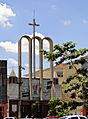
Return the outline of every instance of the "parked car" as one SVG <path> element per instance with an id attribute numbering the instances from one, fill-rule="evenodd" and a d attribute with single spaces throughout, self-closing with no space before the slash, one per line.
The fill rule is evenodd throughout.
<path id="1" fill-rule="evenodd" d="M 45 118 L 47 119 L 59 119 L 59 116 L 49 116 L 47 117 Z"/>
<path id="2" fill-rule="evenodd" d="M 82 115 L 68 115 L 70 116 L 65 116 L 58 118 L 61 119 L 87 119 L 87 117 Z"/>
<path id="3" fill-rule="evenodd" d="M 17 119 L 14 117 L 4 117 L 4 119 Z"/>

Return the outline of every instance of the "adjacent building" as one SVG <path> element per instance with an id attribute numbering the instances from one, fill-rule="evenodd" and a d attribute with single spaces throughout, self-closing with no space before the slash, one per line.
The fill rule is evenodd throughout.
<path id="1" fill-rule="evenodd" d="M 9 116 L 14 116 L 18 117 L 19 101 L 19 80 L 14 71 L 14 69 L 13 68 L 8 78 L 7 77 L 7 61 L 5 60 L 0 60 L 0 115 L 4 116 L 2 117 Z M 51 92 L 49 86 L 53 83 L 52 87 L 53 89 L 53 97 L 57 97 L 61 99 L 67 100 L 71 99 L 69 97 L 70 94 L 68 93 L 66 94 L 64 93 L 62 84 L 64 80 L 66 80 L 68 76 L 73 75 L 71 74 L 75 73 L 75 68 L 69 68 L 69 65 L 65 64 L 61 64 L 53 67 L 54 69 L 54 75 L 53 82 L 50 82 L 50 68 L 45 69 L 43 72 L 43 99 L 44 101 L 48 101 L 51 97 Z M 27 114 L 30 118 L 31 112 L 31 108 L 30 93 L 29 95 L 30 90 L 29 86 L 30 82 L 29 76 L 28 74 L 21 78 L 21 111 L 21 115 L 22 117 L 26 117 Z M 33 101 L 40 100 L 40 85 L 39 76 L 40 72 L 39 70 L 35 72 L 36 79 L 32 79 L 32 99 Z M 75 66 L 78 68 L 83 67 L 79 64 Z M 82 110 L 83 109 L 78 109 L 79 114 L 81 114 Z M 88 64 L 86 64 L 82 66 L 88 68 Z M 76 111 L 78 110 L 74 110 L 74 114 Z M 87 55 L 85 58 L 88 59 Z"/>
<path id="2" fill-rule="evenodd" d="M 0 60 L 0 117 L 3 117 L 7 115 L 7 61 L 5 60 Z"/>

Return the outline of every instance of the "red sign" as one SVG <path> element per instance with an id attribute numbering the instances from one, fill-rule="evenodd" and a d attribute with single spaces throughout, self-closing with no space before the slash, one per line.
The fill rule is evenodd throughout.
<path id="1" fill-rule="evenodd" d="M 82 111 L 83 116 L 86 116 L 86 108 L 87 107 L 83 106 Z"/>

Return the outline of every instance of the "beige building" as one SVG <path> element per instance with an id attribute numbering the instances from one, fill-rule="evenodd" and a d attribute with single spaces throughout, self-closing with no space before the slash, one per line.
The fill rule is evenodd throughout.
<path id="1" fill-rule="evenodd" d="M 76 69 L 75 71 L 75 68 L 71 68 L 70 70 L 69 65 L 65 64 L 59 64 L 61 65 L 57 65 L 53 67 L 54 72 L 52 73 L 54 73 L 53 86 L 52 85 L 53 89 L 54 93 L 53 91 L 53 97 L 60 97 L 58 98 L 68 100 L 69 98 L 69 94 L 66 94 L 64 93 L 62 85 L 63 81 L 67 79 L 67 77 L 75 73 Z M 50 70 L 50 68 L 46 68 L 48 69 L 43 70 L 43 78 L 47 80 L 48 79 L 51 77 Z M 36 78 L 39 78 L 40 76 L 40 70 L 36 71 L 35 74 Z M 74 65 L 78 68 L 82 66 L 80 65 Z M 28 75 L 24 75 L 27 77 L 28 79 Z"/>

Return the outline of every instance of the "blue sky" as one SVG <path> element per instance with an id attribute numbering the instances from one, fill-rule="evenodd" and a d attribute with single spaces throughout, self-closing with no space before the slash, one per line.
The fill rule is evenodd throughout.
<path id="1" fill-rule="evenodd" d="M 77 43 L 77 48 L 87 48 L 88 46 L 88 21 L 88 0 L 0 0 L 0 59 L 6 59 L 8 62 L 8 74 L 13 66 L 15 71 L 17 71 L 18 53 L 17 54 L 18 49 L 17 45 L 18 41 L 21 37 L 22 36 L 26 34 L 32 35 L 32 27 L 27 24 L 30 23 L 31 23 L 33 19 L 33 12 L 35 9 L 35 15 L 36 23 L 40 24 L 40 26 L 36 28 L 36 35 L 42 36 L 48 36 L 53 39 L 54 44 L 60 43 L 61 44 L 68 41 L 72 41 Z M 27 70 L 27 61 L 25 58 L 23 59 L 24 63 L 23 62 L 24 66 Z M 24 57 L 28 55 L 27 54 L 27 51 L 23 51 Z M 36 69 L 38 69 L 38 64 L 36 64 Z M 26 46 L 27 45 L 23 46 L 26 47 Z M 37 44 L 36 47 L 37 49 Z"/>

